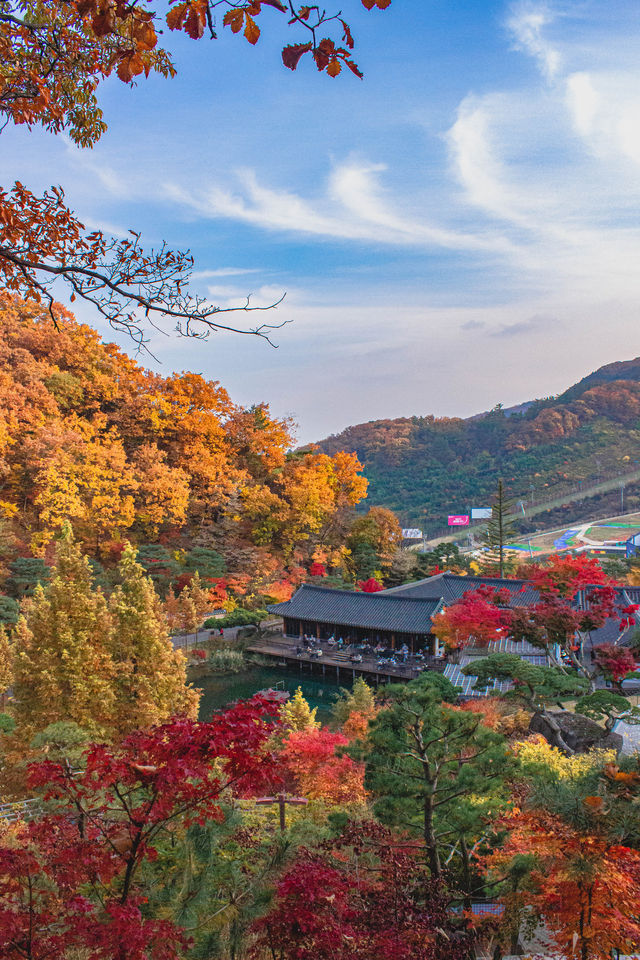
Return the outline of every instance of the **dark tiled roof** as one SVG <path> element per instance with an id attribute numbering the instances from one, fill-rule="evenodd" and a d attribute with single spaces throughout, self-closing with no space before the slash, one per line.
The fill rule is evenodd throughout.
<path id="1" fill-rule="evenodd" d="M 613 617 L 608 619 L 601 628 L 591 631 L 585 642 L 586 649 L 604 644 L 614 644 L 622 646 L 629 646 L 635 633 L 634 626 L 625 626 L 621 631 L 619 618 Z M 615 602 L 618 609 L 620 618 L 628 615 L 622 613 L 623 609 L 634 604 L 640 604 L 640 587 L 621 585 L 615 589 Z M 598 586 L 591 586 L 581 591 L 578 598 L 578 606 L 584 610 L 589 604 L 588 596 L 590 591 L 596 591 Z M 640 610 L 634 613 L 632 619 L 637 624 L 640 620 Z"/>
<path id="2" fill-rule="evenodd" d="M 508 589 L 512 595 L 510 606 L 522 606 L 534 603 L 539 599 L 537 591 L 526 581 L 521 579 L 495 578 L 472 576 L 462 576 L 445 572 L 422 580 L 406 584 L 384 591 L 384 595 L 391 595 L 425 599 L 443 598 L 447 605 L 461 598 L 466 592 L 476 590 L 481 586 L 485 585 L 497 590 L 504 588 Z"/>
<path id="3" fill-rule="evenodd" d="M 428 599 L 394 596 L 381 592 L 373 594 L 338 590 L 305 584 L 299 588 L 289 601 L 267 607 L 269 611 L 283 617 L 340 625 L 402 632 L 423 635 L 430 632 L 432 617 L 442 606 L 440 596 Z"/>

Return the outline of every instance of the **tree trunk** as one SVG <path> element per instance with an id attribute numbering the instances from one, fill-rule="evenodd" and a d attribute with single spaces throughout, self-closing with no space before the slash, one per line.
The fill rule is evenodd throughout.
<path id="1" fill-rule="evenodd" d="M 463 902 L 466 910 L 471 911 L 472 907 L 471 874 L 470 857 L 464 834 L 460 838 L 462 864 L 463 896 Z"/>
<path id="2" fill-rule="evenodd" d="M 440 878 L 442 873 L 438 847 L 433 821 L 433 808 L 431 796 L 426 796 L 424 803 L 424 838 L 430 870 L 433 877 Z"/>
<path id="3" fill-rule="evenodd" d="M 561 728 L 551 713 L 543 709 L 538 711 L 546 720 L 552 732 L 553 737 L 553 741 L 552 745 L 562 749 L 566 754 L 571 756 L 575 754 L 575 750 L 568 745 L 564 739 Z"/>

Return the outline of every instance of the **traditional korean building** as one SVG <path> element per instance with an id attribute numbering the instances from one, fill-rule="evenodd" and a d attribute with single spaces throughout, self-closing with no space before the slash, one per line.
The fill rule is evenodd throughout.
<path id="1" fill-rule="evenodd" d="M 505 604 L 514 607 L 535 604 L 540 598 L 537 591 L 527 580 L 456 575 L 444 572 L 434 576 L 375 593 L 336 590 L 319 585 L 303 584 L 289 601 L 271 606 L 268 611 L 283 618 L 285 636 L 292 640 L 341 638 L 345 646 L 381 646 L 387 650 L 397 650 L 405 644 L 412 653 L 420 651 L 438 657 L 442 652 L 433 633 L 433 619 L 468 592 L 483 587 L 506 591 Z M 483 696 L 488 692 L 475 687 L 477 677 L 464 675 L 461 670 L 491 652 L 505 652 L 517 654 L 532 663 L 541 665 L 548 662 L 545 651 L 524 642 L 502 639 L 489 648 L 476 646 L 470 637 L 470 643 L 449 658 L 445 673 L 465 696 Z M 614 617 L 587 639 L 583 655 L 590 656 L 590 647 L 604 642 L 623 643 L 635 632 L 633 625 L 620 635 L 618 619 Z M 615 602 L 621 612 L 631 604 L 640 603 L 640 587 L 618 587 Z M 585 588 L 575 600 L 579 606 L 588 605 L 589 588 Z M 503 684 L 495 683 L 495 689 L 502 689 Z"/>
<path id="2" fill-rule="evenodd" d="M 289 601 L 271 606 L 268 611 L 284 618 L 284 635 L 293 639 L 308 636 L 323 640 L 333 636 L 337 640 L 342 638 L 345 644 L 381 644 L 388 649 L 397 649 L 406 644 L 411 651 L 424 650 L 433 653 L 432 619 L 445 605 L 440 597 L 429 598 L 397 596 L 384 591 L 375 594 L 332 589 L 304 583 Z"/>

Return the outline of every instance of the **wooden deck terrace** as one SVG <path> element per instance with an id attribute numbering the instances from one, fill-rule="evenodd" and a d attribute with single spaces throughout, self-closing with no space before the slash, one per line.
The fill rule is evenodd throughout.
<path id="1" fill-rule="evenodd" d="M 425 670 L 444 671 L 446 664 L 444 660 L 425 656 L 422 661 L 411 657 L 408 663 L 388 664 L 379 664 L 377 657 L 363 656 L 362 662 L 355 662 L 350 658 L 358 652 L 347 647 L 339 651 L 323 642 L 311 652 L 303 649 L 302 653 L 296 652 L 301 644 L 283 636 L 278 638 L 266 638 L 246 648 L 247 652 L 259 655 L 297 672 L 312 676 L 334 679 L 339 683 L 343 680 L 354 680 L 359 676 L 375 686 L 395 682 L 406 682 L 417 677 Z M 317 650 L 322 650 L 322 656 L 317 655 Z"/>

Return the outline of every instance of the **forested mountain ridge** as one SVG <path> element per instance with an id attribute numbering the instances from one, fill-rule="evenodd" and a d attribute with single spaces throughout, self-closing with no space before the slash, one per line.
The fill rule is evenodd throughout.
<path id="1" fill-rule="evenodd" d="M 494 490 L 498 476 L 503 476 L 511 494 L 524 496 L 562 481 L 586 479 L 625 468 L 640 458 L 640 358 L 609 364 L 593 372 L 559 396 L 532 401 L 529 405 L 503 410 L 500 406 L 489 412 L 466 419 L 425 416 L 373 421 L 351 427 L 318 443 L 320 450 L 331 455 L 341 450 L 354 451 L 363 464 L 369 483 L 368 502 L 393 509 L 407 524 L 442 526 L 448 513 L 466 512 L 471 505 L 485 506 Z"/>

